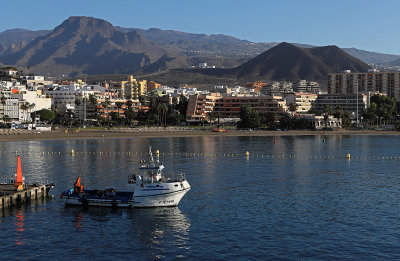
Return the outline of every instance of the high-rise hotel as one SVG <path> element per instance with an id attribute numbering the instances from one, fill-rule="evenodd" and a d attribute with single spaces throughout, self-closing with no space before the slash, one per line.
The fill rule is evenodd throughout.
<path id="1" fill-rule="evenodd" d="M 342 73 L 328 74 L 328 94 L 349 94 L 364 93 L 364 94 L 369 92 L 374 93 L 380 93 L 385 94 L 390 97 L 393 97 L 396 101 L 400 101 L 400 72 L 380 72 L 374 69 L 372 69 L 365 73 L 352 73 L 351 71 L 347 70 Z"/>

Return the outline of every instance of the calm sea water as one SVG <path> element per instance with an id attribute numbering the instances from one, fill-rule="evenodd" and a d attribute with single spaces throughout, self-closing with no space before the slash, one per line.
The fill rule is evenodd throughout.
<path id="1" fill-rule="evenodd" d="M 85 140 L 0 142 L 0 163 L 2 167 L 2 178 L 8 178 L 16 167 L 16 151 L 21 154 L 24 175 L 27 182 L 55 182 L 56 186 L 51 192 L 55 198 L 34 201 L 30 204 L 0 211 L 0 251 L 2 260 L 26 259 L 33 260 L 174 260 L 178 259 L 201 260 L 291 260 L 400 259 L 400 175 L 400 138 L 396 136 L 327 136 L 325 141 L 323 136 L 277 137 L 276 144 L 273 137 L 213 137 Z M 102 188 L 111 186 L 128 191 L 127 176 L 138 167 L 139 160 L 149 145 L 161 151 L 161 158 L 167 170 L 174 173 L 185 172 L 192 188 L 177 208 L 135 209 L 114 209 L 64 207 L 58 197 L 61 192 L 72 185 L 77 176 L 81 176 L 87 188 Z M 72 149 L 76 150 L 74 157 L 68 153 Z M 244 157 L 246 150 L 252 154 L 248 158 Z M 352 154 L 349 161 L 345 157 L 347 153 Z"/>

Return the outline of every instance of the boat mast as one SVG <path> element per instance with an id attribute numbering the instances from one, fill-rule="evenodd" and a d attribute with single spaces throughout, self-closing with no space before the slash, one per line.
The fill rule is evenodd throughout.
<path id="1" fill-rule="evenodd" d="M 149 150 L 148 154 L 149 160 L 149 164 L 151 168 L 155 168 L 154 158 L 153 157 L 151 149 L 151 146 L 149 146 Z"/>

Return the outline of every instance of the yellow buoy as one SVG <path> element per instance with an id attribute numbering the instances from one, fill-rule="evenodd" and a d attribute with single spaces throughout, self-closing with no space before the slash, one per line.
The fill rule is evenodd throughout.
<path id="1" fill-rule="evenodd" d="M 346 157 L 348 159 L 350 159 L 350 154 L 347 154 Z"/>
<path id="2" fill-rule="evenodd" d="M 247 150 L 245 153 L 246 158 L 247 157 L 249 156 L 249 152 Z"/>
<path id="3" fill-rule="evenodd" d="M 74 153 L 74 149 L 71 149 L 70 153 L 73 155 Z"/>
<path id="4" fill-rule="evenodd" d="M 155 151 L 156 155 L 159 155 L 160 153 L 158 149 Z"/>

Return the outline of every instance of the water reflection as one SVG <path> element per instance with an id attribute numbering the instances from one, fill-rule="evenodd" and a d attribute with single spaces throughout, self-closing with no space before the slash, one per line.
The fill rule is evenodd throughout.
<path id="1" fill-rule="evenodd" d="M 17 245 L 24 245 L 25 243 L 25 241 L 23 233 L 25 230 L 25 224 L 23 212 L 22 210 L 18 209 L 16 212 L 16 220 L 14 224 L 15 224 L 16 228 L 16 239 L 15 241 Z"/>
<path id="2" fill-rule="evenodd" d="M 132 232 L 140 244 L 149 249 L 148 254 L 153 258 L 162 258 L 171 255 L 170 251 L 174 251 L 174 254 L 179 253 L 189 255 L 191 248 L 189 243 L 190 239 L 190 222 L 188 217 L 180 211 L 176 206 L 172 208 L 137 209 L 129 213 L 132 221 Z"/>

